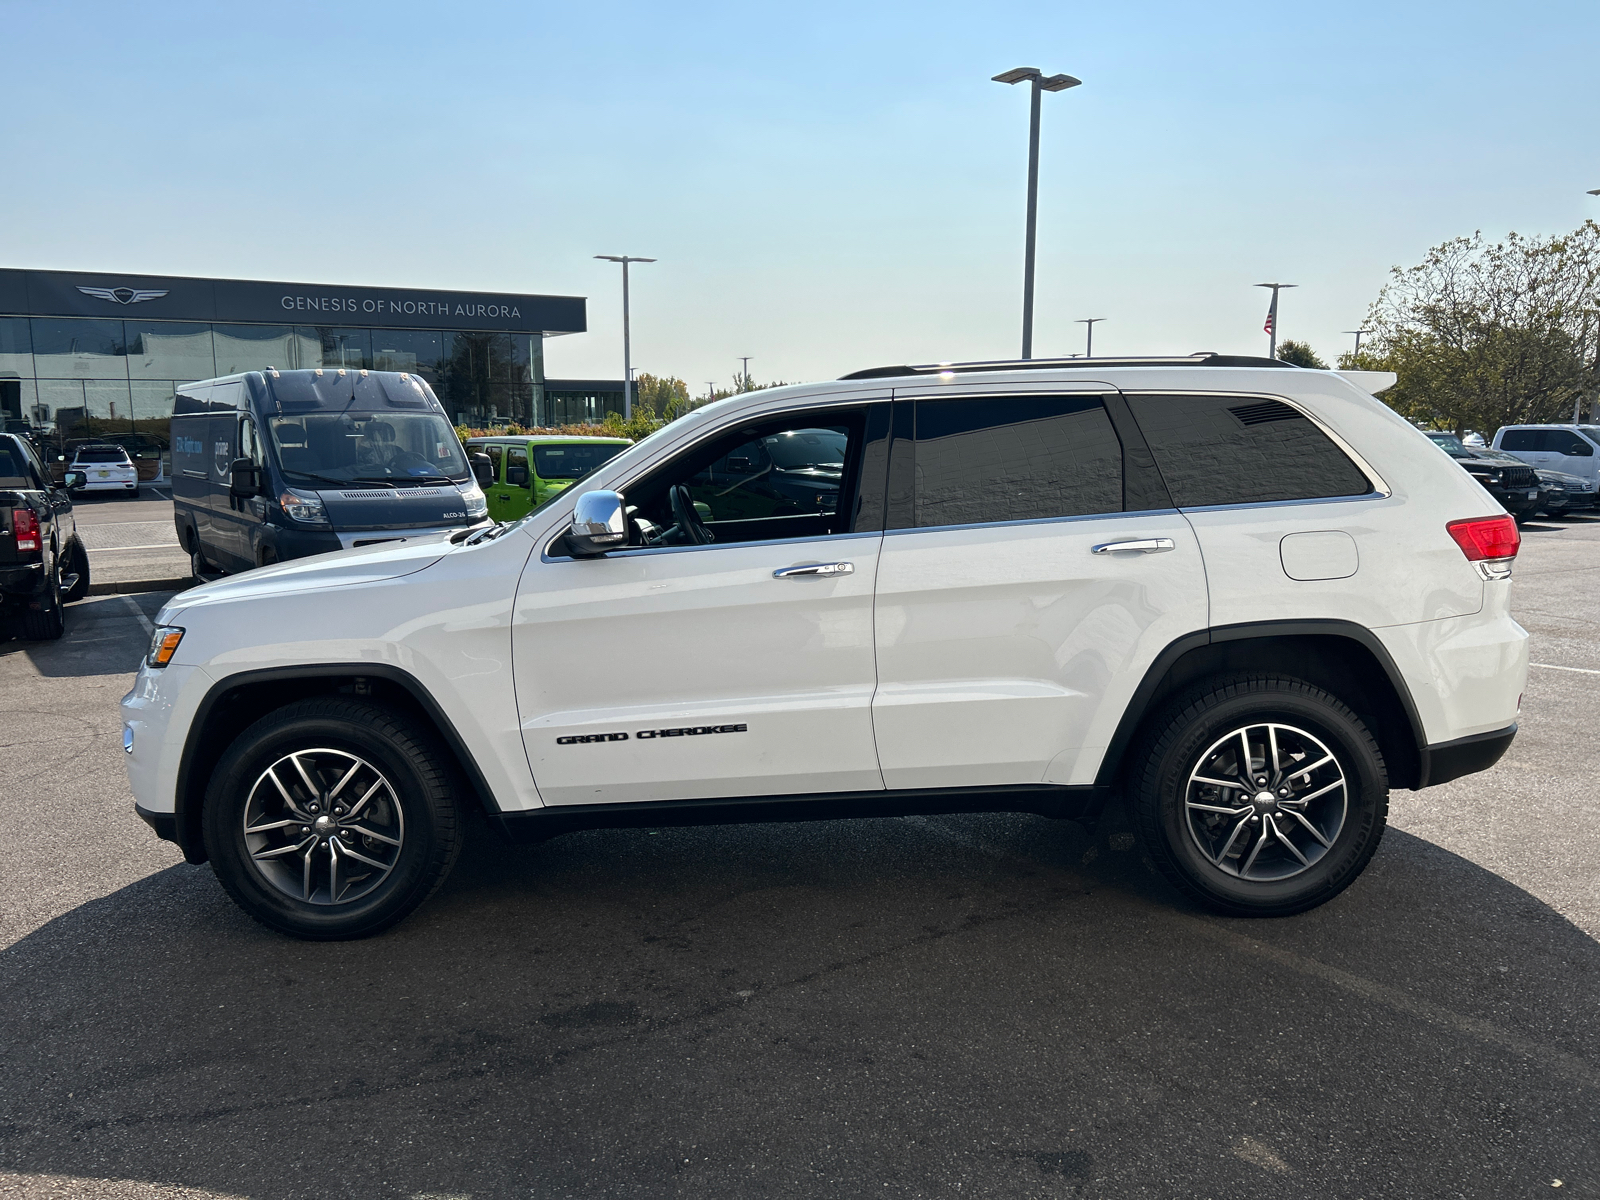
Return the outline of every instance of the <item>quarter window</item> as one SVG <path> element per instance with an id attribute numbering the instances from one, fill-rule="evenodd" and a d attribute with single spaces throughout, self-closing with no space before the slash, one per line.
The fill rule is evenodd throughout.
<path id="1" fill-rule="evenodd" d="M 1308 418 L 1289 405 L 1277 399 L 1207 395 L 1131 396 L 1127 399 L 1178 508 L 1359 496 L 1372 492 L 1372 484 L 1339 447 Z"/>
<path id="2" fill-rule="evenodd" d="M 1123 511 L 1122 446 L 1099 396 L 1045 396 L 918 400 L 915 409 L 915 493 L 912 526 L 918 528 L 1078 516 Z"/>

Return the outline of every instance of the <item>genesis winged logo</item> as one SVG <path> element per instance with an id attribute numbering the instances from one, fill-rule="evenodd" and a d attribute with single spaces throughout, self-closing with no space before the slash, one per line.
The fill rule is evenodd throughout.
<path id="1" fill-rule="evenodd" d="M 134 304 L 162 297 L 168 294 L 168 290 L 142 289 L 133 289 L 125 287 L 107 288 L 80 286 L 76 289 L 84 294 L 110 302 L 126 305 Z"/>

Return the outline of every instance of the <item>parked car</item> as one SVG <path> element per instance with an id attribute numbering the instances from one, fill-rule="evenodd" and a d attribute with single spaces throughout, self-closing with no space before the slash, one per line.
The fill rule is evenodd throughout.
<path id="1" fill-rule="evenodd" d="M 1519 522 L 1532 515 L 1542 505 L 1538 478 L 1535 470 L 1513 456 L 1492 450 L 1474 450 L 1467 447 L 1454 434 L 1429 430 L 1425 436 L 1457 462 L 1509 513 Z"/>
<path id="2" fill-rule="evenodd" d="M 82 474 L 84 481 L 74 490 L 80 492 L 96 492 L 105 491 L 134 496 L 139 496 L 139 483 L 137 469 L 123 446 L 110 443 L 86 443 L 76 448 L 67 471 Z"/>
<path id="3" fill-rule="evenodd" d="M 13 434 L 0 434 L 0 615 L 9 623 L 20 623 L 22 636 L 31 640 L 56 640 L 64 634 L 64 604 L 80 599 L 88 593 L 90 579 L 89 558 L 77 534 L 70 494 L 54 484 L 30 439 Z M 78 472 L 68 474 L 68 484 L 83 484 Z"/>
<path id="4" fill-rule="evenodd" d="M 1359 876 L 1383 832 L 1389 788 L 1425 788 L 1492 765 L 1512 742 L 1527 671 L 1526 635 L 1508 612 L 1517 527 L 1474 481 L 1370 394 L 1374 379 L 1211 355 L 1158 360 L 1062 360 L 880 368 L 828 383 L 741 394 L 701 408 L 621 453 L 520 521 L 275 566 L 178 594 L 167 603 L 121 715 L 136 812 L 267 926 L 305 938 L 362 937 L 397 922 L 434 891 L 458 857 L 465 810 L 478 807 L 509 837 L 538 839 L 582 827 L 1012 810 L 1091 822 L 1120 795 L 1146 854 L 1181 892 L 1226 913 L 1275 916 L 1319 905 Z M 842 467 L 818 457 L 814 502 L 777 505 L 729 459 L 789 437 L 843 446 Z"/>
<path id="5" fill-rule="evenodd" d="M 1600 425 L 1511 425 L 1499 429 L 1494 436 L 1493 445 L 1496 450 L 1510 454 L 1536 468 L 1562 472 L 1600 484 Z"/>
<path id="6" fill-rule="evenodd" d="M 1535 469 L 1540 482 L 1541 497 L 1539 511 L 1553 516 L 1593 509 L 1596 505 L 1597 489 L 1595 481 L 1560 472 L 1542 469 Z"/>
<path id="7" fill-rule="evenodd" d="M 263 565 L 343 549 L 409 541 L 487 522 L 487 504 L 441 405 L 424 380 L 408 373 L 318 370 L 253 372 L 181 386 L 176 396 L 172 426 L 174 520 L 181 544 L 190 553 L 195 576 L 248 570 Z"/>
<path id="8" fill-rule="evenodd" d="M 488 516 L 499 522 L 516 520 L 615 456 L 632 443 L 623 438 L 546 435 L 505 435 L 470 438 L 465 445 L 470 456 L 485 455 L 489 472 L 478 479 L 488 499 Z"/>

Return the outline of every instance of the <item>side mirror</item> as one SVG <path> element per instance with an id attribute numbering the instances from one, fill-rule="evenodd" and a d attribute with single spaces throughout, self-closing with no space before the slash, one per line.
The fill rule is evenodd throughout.
<path id="1" fill-rule="evenodd" d="M 247 498 L 256 496 L 260 493 L 261 483 L 258 468 L 249 458 L 234 459 L 230 466 L 230 494 L 237 498 Z"/>
<path id="2" fill-rule="evenodd" d="M 627 544 L 627 522 L 623 499 L 618 493 L 609 491 L 590 491 L 578 497 L 573 519 L 566 538 L 569 551 L 575 558 L 596 557 Z"/>
<path id="3" fill-rule="evenodd" d="M 507 466 L 505 473 L 507 486 L 524 487 L 528 485 L 528 468 L 524 466 Z"/>
<path id="4" fill-rule="evenodd" d="M 494 482 L 493 464 L 488 455 L 480 452 L 470 454 L 469 460 L 474 477 L 481 488 L 487 489 L 493 486 Z"/>
<path id="5" fill-rule="evenodd" d="M 87 484 L 87 477 L 85 473 L 76 471 L 67 471 L 64 476 L 63 485 L 69 492 L 80 490 Z"/>

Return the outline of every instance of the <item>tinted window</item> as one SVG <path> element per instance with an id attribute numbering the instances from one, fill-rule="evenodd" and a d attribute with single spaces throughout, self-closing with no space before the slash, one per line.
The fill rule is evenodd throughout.
<path id="1" fill-rule="evenodd" d="M 113 447 L 93 447 L 79 450 L 75 456 L 75 461 L 79 463 L 92 463 L 105 464 L 112 463 L 125 464 L 129 461 L 125 449 Z"/>
<path id="2" fill-rule="evenodd" d="M 1129 402 L 1178 507 L 1272 502 L 1363 495 L 1373 490 L 1367 478 L 1313 422 L 1280 400 L 1217 396 L 1129 396 Z"/>
<path id="3" fill-rule="evenodd" d="M 536 475 L 547 480 L 580 478 L 605 463 L 628 447 L 624 444 L 591 443 L 593 444 L 535 445 L 534 452 Z"/>
<path id="4" fill-rule="evenodd" d="M 0 488 L 15 488 L 26 489 L 34 486 L 28 474 L 20 449 L 14 446 L 9 439 L 0 439 Z"/>
<path id="5" fill-rule="evenodd" d="M 1543 450 L 1544 431 L 1538 430 L 1519 429 L 1506 431 L 1502 436 L 1500 448 L 1507 451 L 1535 452 Z"/>
<path id="6" fill-rule="evenodd" d="M 917 401 L 915 417 L 915 476 L 914 527 L 925 527 L 1086 515 L 1122 511 L 1122 449 L 1099 396 L 1029 396 Z"/>
<path id="7" fill-rule="evenodd" d="M 1559 430 L 1545 431 L 1545 444 L 1542 449 L 1572 457 L 1592 457 L 1594 452 L 1592 447 L 1575 433 Z"/>

